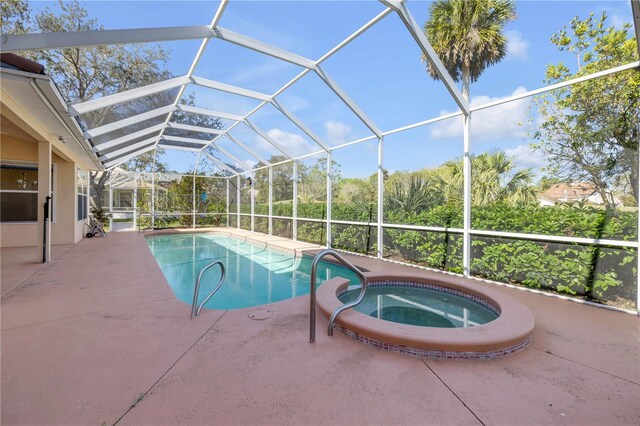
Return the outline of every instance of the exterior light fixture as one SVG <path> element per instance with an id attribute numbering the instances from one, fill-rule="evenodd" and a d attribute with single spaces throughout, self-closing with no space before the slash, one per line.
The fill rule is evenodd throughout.
<path id="1" fill-rule="evenodd" d="M 16 180 L 16 183 L 19 189 L 26 190 L 29 185 L 27 178 L 27 174 L 28 173 L 24 172 L 20 175 L 21 177 Z M 38 182 L 37 180 L 33 180 L 30 185 L 32 187 L 36 187 Z"/>

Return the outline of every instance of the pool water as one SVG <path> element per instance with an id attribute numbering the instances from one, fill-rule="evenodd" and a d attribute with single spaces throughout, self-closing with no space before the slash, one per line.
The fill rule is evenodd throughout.
<path id="1" fill-rule="evenodd" d="M 146 241 L 159 266 L 177 298 L 186 303 L 191 304 L 197 275 L 203 267 L 216 260 L 221 260 L 226 270 L 225 282 L 220 289 L 204 307 L 211 309 L 237 309 L 266 304 L 308 294 L 310 283 L 310 273 L 312 258 L 265 248 L 264 244 L 256 244 L 233 238 L 210 234 L 182 234 L 147 237 Z M 347 278 L 354 284 L 359 282 L 355 274 L 346 268 L 329 262 L 321 262 L 318 267 L 317 282 L 320 284 L 328 279 L 338 276 Z M 214 266 L 205 272 L 201 282 L 200 301 L 204 299 L 217 284 L 220 278 L 220 267 Z"/>
<path id="2" fill-rule="evenodd" d="M 421 288 L 386 285 L 368 287 L 364 299 L 355 309 L 367 315 L 384 320 L 405 324 L 428 327 L 451 328 L 471 327 L 489 322 L 497 318 L 498 314 L 480 304 L 469 299 L 440 291 L 427 288 Z M 358 297 L 360 289 L 356 288 L 342 294 L 338 298 L 344 303 L 351 302 Z"/>

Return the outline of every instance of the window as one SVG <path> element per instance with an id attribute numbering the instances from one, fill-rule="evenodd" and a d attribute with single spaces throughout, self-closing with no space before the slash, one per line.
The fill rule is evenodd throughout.
<path id="1" fill-rule="evenodd" d="M 79 169 L 77 171 L 77 219 L 78 221 L 86 219 L 88 214 L 87 209 L 87 190 L 88 186 L 87 177 L 87 172 Z"/>
<path id="2" fill-rule="evenodd" d="M 38 215 L 38 168 L 36 164 L 15 162 L 9 163 L 3 161 L 0 165 L 0 222 L 36 222 Z"/>
<path id="3" fill-rule="evenodd" d="M 132 191 L 128 190 L 124 190 L 124 191 L 119 192 L 119 202 L 117 206 L 118 207 L 122 209 L 128 209 L 132 208 L 133 204 L 133 195 Z"/>

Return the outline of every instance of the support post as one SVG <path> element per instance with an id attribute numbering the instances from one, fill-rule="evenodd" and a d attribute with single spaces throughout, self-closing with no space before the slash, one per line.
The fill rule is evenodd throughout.
<path id="1" fill-rule="evenodd" d="M 110 232 L 113 232 L 113 172 L 110 172 L 109 181 L 109 228 Z"/>
<path id="2" fill-rule="evenodd" d="M 251 174 L 250 193 L 250 204 L 251 202 L 250 210 L 251 214 L 250 218 L 251 220 L 250 224 L 250 228 L 252 232 L 255 230 L 255 190 L 254 192 L 255 184 L 255 174 Z"/>
<path id="3" fill-rule="evenodd" d="M 38 142 L 38 213 L 37 242 L 38 258 L 42 258 L 44 262 L 49 262 L 51 258 L 51 224 L 52 202 L 56 202 L 56 200 L 47 200 L 47 197 L 51 197 L 52 185 L 52 158 L 51 145 L 48 141 Z M 48 205 L 48 213 L 46 216 L 44 206 Z"/>
<path id="4" fill-rule="evenodd" d="M 192 228 L 195 228 L 195 224 L 196 218 L 195 216 L 196 204 L 195 189 L 196 191 L 195 178 L 195 174 L 194 172 L 192 179 L 192 211 L 191 216 L 192 214 Z"/>
<path id="5" fill-rule="evenodd" d="M 240 212 L 241 206 L 241 195 L 240 180 L 240 176 L 238 173 L 236 176 L 236 185 L 237 183 L 236 192 L 236 201 L 237 209 L 236 213 L 237 221 L 237 229 L 241 228 L 240 224 L 241 220 Z"/>
<path id="6" fill-rule="evenodd" d="M 637 296 L 636 307 L 637 315 L 640 316 L 640 277 L 637 277 L 636 280 L 637 287 L 637 291 L 636 296 Z M 636 251 L 636 256 L 637 260 L 636 271 L 640 271 L 640 247 Z M 638 225 L 638 242 L 640 246 L 640 215 L 640 214 L 637 215 Z M 640 162 L 640 149 L 636 154 L 636 161 Z M 636 27 L 640 31 L 640 23 L 638 23 Z M 640 181 L 639 184 L 638 193 L 640 193 Z"/>
<path id="7" fill-rule="evenodd" d="M 133 226 L 134 230 L 137 229 L 137 197 L 138 183 L 138 179 L 139 175 L 135 173 L 134 178 L 134 182 L 133 203 Z"/>
<path id="8" fill-rule="evenodd" d="M 154 150 L 152 167 L 152 171 L 151 200 L 151 228 L 154 229 L 155 227 L 155 180 L 156 164 L 157 150 L 158 149 Z"/>
<path id="9" fill-rule="evenodd" d="M 230 178 L 227 178 L 226 181 L 226 226 L 229 227 L 229 223 L 230 223 L 229 219 L 230 213 Z"/>
<path id="10" fill-rule="evenodd" d="M 91 205 L 91 200 L 90 195 L 91 197 L 90 175 L 90 171 L 88 169 L 86 172 L 86 210 L 87 216 L 86 214 L 85 222 L 88 226 L 89 222 L 90 207 Z"/>
<path id="11" fill-rule="evenodd" d="M 377 258 L 382 260 L 383 254 L 384 230 L 382 225 L 384 218 L 383 212 L 384 204 L 384 180 L 383 157 L 383 138 L 378 138 L 378 157 L 377 180 L 378 189 L 377 190 Z"/>
<path id="12" fill-rule="evenodd" d="M 201 154 L 199 152 L 196 161 L 195 160 L 194 168 L 192 186 L 192 229 L 196 229 L 196 177 L 198 165 L 200 158 Z"/>
<path id="13" fill-rule="evenodd" d="M 293 218 L 292 219 L 292 236 L 294 241 L 297 241 L 297 222 L 298 194 L 298 164 L 296 160 L 293 160 L 293 198 L 292 203 L 293 201 L 292 214 Z"/>
<path id="14" fill-rule="evenodd" d="M 269 236 L 273 235 L 273 167 L 269 165 L 268 172 L 269 172 L 268 177 L 269 181 L 268 182 L 268 232 Z"/>
<path id="15" fill-rule="evenodd" d="M 471 180 L 472 176 L 470 152 L 470 133 L 471 117 L 470 114 L 464 116 L 463 143 L 463 273 L 465 277 L 470 277 L 471 249 L 471 240 L 470 236 L 471 220 Z"/>
<path id="16" fill-rule="evenodd" d="M 332 244 L 331 235 L 331 222 L 332 200 L 332 153 L 330 150 L 327 154 L 326 182 L 327 187 L 326 188 L 326 244 L 327 248 L 331 248 Z"/>

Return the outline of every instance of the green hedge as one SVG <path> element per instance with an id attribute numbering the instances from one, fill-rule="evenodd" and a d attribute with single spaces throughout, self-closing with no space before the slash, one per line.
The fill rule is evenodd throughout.
<path id="1" fill-rule="evenodd" d="M 505 238 L 472 236 L 472 275 L 493 280 L 554 291 L 634 309 L 637 287 L 637 250 L 602 246 L 538 242 Z M 593 207 L 560 206 L 554 207 L 522 206 L 496 205 L 472 208 L 472 229 L 528 233 L 534 234 L 633 241 L 637 239 L 637 212 L 609 211 Z M 461 234 L 386 228 L 383 236 L 385 257 L 458 273 L 462 272 L 462 239 Z M 461 206 L 442 205 L 423 212 L 385 211 L 385 221 L 389 223 L 456 228 L 463 228 L 463 215 Z M 364 225 L 348 225 L 332 224 L 333 247 L 374 255 L 377 249 L 377 228 Z M 325 245 L 326 227 L 324 223 L 304 221 L 304 217 L 326 219 L 326 205 L 322 203 L 299 203 L 298 208 L 298 240 Z M 333 203 L 332 208 L 332 219 L 365 222 L 376 222 L 376 211 L 374 205 L 341 204 Z M 292 216 L 292 202 L 273 204 L 274 216 Z M 287 220 L 274 226 L 274 234 L 290 237 L 291 222 Z"/>
<path id="2" fill-rule="evenodd" d="M 473 237 L 471 273 L 479 277 L 536 288 L 546 289 L 634 309 L 637 289 L 637 250 L 588 245 L 550 243 L 493 237 Z M 561 206 L 553 207 L 492 205 L 472 208 L 472 229 L 577 237 L 633 241 L 637 239 L 637 212 L 609 211 L 592 207 Z M 385 253 L 391 257 L 453 272 L 462 272 L 462 240 L 459 235 L 452 236 L 441 233 L 387 229 L 385 233 Z M 439 206 L 431 210 L 418 213 L 406 212 L 386 212 L 387 222 L 394 223 L 461 228 L 463 223 L 462 210 L 453 206 Z"/>

